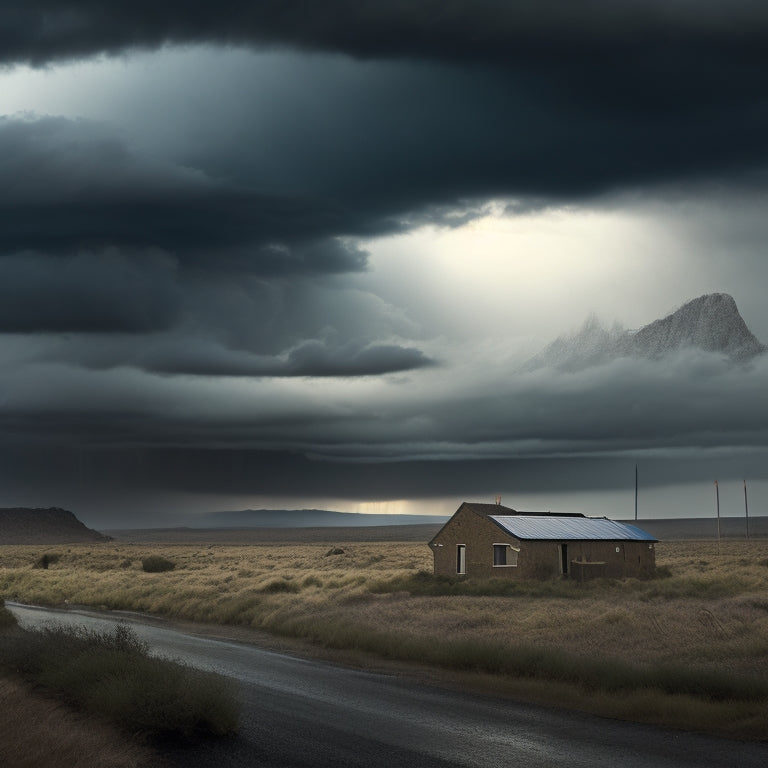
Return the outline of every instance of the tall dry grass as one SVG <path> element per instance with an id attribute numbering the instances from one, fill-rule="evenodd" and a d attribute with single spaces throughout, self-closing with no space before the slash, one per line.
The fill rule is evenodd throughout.
<path id="1" fill-rule="evenodd" d="M 0 720 L 0 765 L 17 768 L 142 768 L 158 764 L 151 751 L 100 719 L 88 716 L 65 707 L 59 702 L 36 693 L 14 680 L 0 678 L 0 701 L 3 705 Z"/>
<path id="2" fill-rule="evenodd" d="M 571 686 L 574 701 L 603 698 L 603 707 L 637 719 L 659 718 L 662 711 L 666 722 L 768 737 L 768 701 L 762 691 L 768 679 L 768 541 L 664 542 L 656 547 L 660 578 L 648 581 L 542 582 L 515 584 L 500 580 L 463 583 L 431 577 L 431 552 L 424 543 L 345 543 L 340 553 L 325 544 L 249 546 L 149 545 L 114 543 L 60 548 L 0 547 L 0 596 L 40 604 L 81 604 L 142 611 L 209 623 L 238 625 L 303 639 L 324 647 L 363 651 L 390 658 L 414 660 L 454 669 L 465 669 L 517 681 L 543 680 L 550 686 Z M 152 555 L 174 562 L 174 570 L 163 573 L 143 573 L 142 561 Z M 47 570 L 32 567 L 46 553 L 54 555 Z"/>

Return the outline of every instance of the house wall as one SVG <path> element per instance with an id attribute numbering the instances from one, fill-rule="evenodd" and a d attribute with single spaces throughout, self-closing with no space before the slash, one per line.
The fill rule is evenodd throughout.
<path id="1" fill-rule="evenodd" d="M 562 545 L 566 547 L 569 576 L 578 580 L 600 577 L 617 578 L 650 576 L 655 571 L 655 546 L 652 542 L 629 541 L 553 541 L 517 540 L 486 517 L 460 508 L 431 542 L 434 559 L 434 573 L 438 575 L 457 576 L 457 545 L 465 545 L 466 577 L 533 579 L 559 578 L 562 574 Z M 507 544 L 520 549 L 516 565 L 494 566 L 493 544 Z"/>

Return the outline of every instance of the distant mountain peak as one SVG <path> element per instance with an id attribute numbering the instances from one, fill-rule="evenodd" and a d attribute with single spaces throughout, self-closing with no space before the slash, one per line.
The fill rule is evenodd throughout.
<path id="1" fill-rule="evenodd" d="M 709 352 L 722 354 L 736 361 L 746 361 L 766 351 L 766 347 L 752 334 L 739 312 L 733 297 L 724 293 L 714 293 L 701 296 L 686 303 L 666 317 L 652 322 L 636 331 L 625 331 L 618 325 L 608 331 L 592 314 L 574 335 L 559 337 L 526 364 L 526 370 L 548 367 L 573 371 L 601 364 L 620 357 L 650 358 L 657 359 L 685 348 L 696 348 Z"/>
<path id="2" fill-rule="evenodd" d="M 668 316 L 643 327 L 632 336 L 632 346 L 636 354 L 649 357 L 658 357 L 683 347 L 695 347 L 711 352 L 719 352 L 739 360 L 749 359 L 765 351 L 765 346 L 751 333 L 739 312 L 733 297 L 722 292 L 701 296 L 688 302 Z"/>

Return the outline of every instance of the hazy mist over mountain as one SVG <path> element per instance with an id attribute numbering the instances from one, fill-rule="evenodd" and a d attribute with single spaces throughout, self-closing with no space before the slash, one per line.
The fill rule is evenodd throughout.
<path id="1" fill-rule="evenodd" d="M 724 356 L 735 362 L 746 362 L 766 352 L 766 348 L 749 329 L 740 314 L 733 298 L 726 294 L 716 293 L 702 296 L 688 302 L 666 317 L 652 322 L 635 331 L 627 330 L 616 324 L 606 329 L 595 316 L 590 316 L 579 331 L 573 335 L 559 337 L 526 363 L 525 370 L 549 367 L 565 371 L 573 371 L 607 363 L 617 358 L 630 357 L 660 360 L 680 351 L 695 349 Z"/>

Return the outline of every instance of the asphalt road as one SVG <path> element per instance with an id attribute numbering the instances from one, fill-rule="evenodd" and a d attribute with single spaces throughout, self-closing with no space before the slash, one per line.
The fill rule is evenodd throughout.
<path id="1" fill-rule="evenodd" d="M 187 768 L 246 766 L 253 768 L 335 767 L 396 768 L 498 767 L 505 766 L 591 768 L 616 765 L 625 768 L 735 768 L 765 768 L 768 764 L 768 744 L 744 743 L 609 720 L 434 687 L 402 677 L 370 673 L 266 651 L 253 646 L 182 633 L 159 623 L 127 618 L 137 633 L 155 652 L 238 679 L 243 707 L 240 735 L 233 739 L 195 744 L 192 748 L 169 748 L 164 755 L 171 765 Z M 102 627 L 116 620 L 86 611 L 52 611 L 7 603 L 24 625 L 38 625 L 47 621 Z"/>

